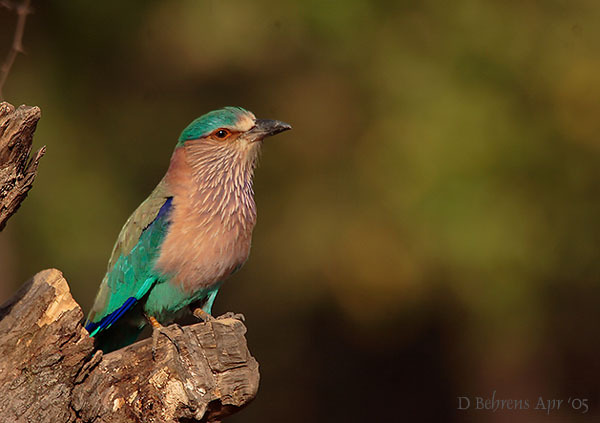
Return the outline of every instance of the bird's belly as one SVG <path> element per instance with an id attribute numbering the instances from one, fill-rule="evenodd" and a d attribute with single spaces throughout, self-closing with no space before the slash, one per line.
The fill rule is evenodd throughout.
<path id="1" fill-rule="evenodd" d="M 155 270 L 163 276 L 151 290 L 144 307 L 145 312 L 158 318 L 162 322 L 172 321 L 183 310 L 187 310 L 189 305 L 206 297 L 246 261 L 249 253 L 249 243 L 238 242 L 226 244 L 215 242 L 206 242 L 198 243 L 188 238 L 187 242 L 170 244 L 166 242 L 162 246 L 160 254 L 155 264 Z"/>
<path id="2" fill-rule="evenodd" d="M 183 290 L 180 286 L 173 284 L 168 281 L 164 281 L 157 284 L 152 288 L 143 306 L 145 313 L 158 319 L 163 324 L 167 324 L 190 313 L 190 305 L 208 296 L 213 289 L 218 289 L 218 287 L 208 287 L 200 289 L 191 294 Z"/>
<path id="3" fill-rule="evenodd" d="M 250 238 L 222 232 L 219 236 L 207 236 L 204 232 L 194 236 L 190 233 L 180 234 L 177 238 L 172 231 L 167 236 L 155 265 L 156 269 L 161 273 L 169 276 L 173 284 L 178 286 L 184 291 L 190 294 L 213 286 L 229 276 L 247 260 L 250 248 Z"/>

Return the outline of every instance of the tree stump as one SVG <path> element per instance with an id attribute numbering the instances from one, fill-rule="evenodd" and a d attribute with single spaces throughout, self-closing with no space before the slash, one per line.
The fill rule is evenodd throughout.
<path id="1" fill-rule="evenodd" d="M 67 282 L 59 270 L 51 269 L 39 273 L 21 288 L 13 298 L 0 307 L 0 413 L 0 422 L 171 422 L 218 421 L 242 408 L 256 396 L 259 380 L 258 363 L 249 353 L 244 336 L 246 329 L 241 321 L 230 317 L 183 327 L 172 325 L 167 328 L 167 336 L 160 336 L 155 358 L 152 354 L 151 340 L 147 339 L 106 355 L 94 350 L 93 340 L 82 326 L 83 312 L 71 296 Z"/>

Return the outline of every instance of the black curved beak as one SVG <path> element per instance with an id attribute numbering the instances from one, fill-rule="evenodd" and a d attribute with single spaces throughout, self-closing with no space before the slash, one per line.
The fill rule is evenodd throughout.
<path id="1" fill-rule="evenodd" d="M 272 136 L 285 131 L 292 129 L 291 125 L 281 121 L 276 120 L 264 119 L 258 119 L 255 121 L 255 125 L 249 132 L 249 133 L 254 141 L 259 141 L 267 137 Z"/>

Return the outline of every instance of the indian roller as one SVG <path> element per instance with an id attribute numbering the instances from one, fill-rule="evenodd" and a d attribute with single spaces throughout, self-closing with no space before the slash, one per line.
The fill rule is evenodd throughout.
<path id="1" fill-rule="evenodd" d="M 107 270 L 85 324 L 90 335 L 97 338 L 99 348 L 106 352 L 120 348 L 133 342 L 148 323 L 157 329 L 193 312 L 197 317 L 210 318 L 213 302 L 224 280 L 238 270 L 248 258 L 256 215 L 253 187 L 253 174 L 264 138 L 291 129 L 289 124 L 276 120 L 256 119 L 254 114 L 240 107 L 226 107 L 208 113 L 194 120 L 180 135 L 165 175 L 147 199 L 136 209 L 123 226 L 112 251 Z"/>

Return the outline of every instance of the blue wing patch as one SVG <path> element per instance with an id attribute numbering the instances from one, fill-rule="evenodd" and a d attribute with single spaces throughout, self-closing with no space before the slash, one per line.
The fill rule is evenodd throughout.
<path id="1" fill-rule="evenodd" d="M 172 206 L 172 203 L 173 197 L 168 197 L 165 202 L 161 207 L 155 219 L 145 228 L 143 229 L 145 230 L 156 221 L 166 217 L 170 214 Z"/>

